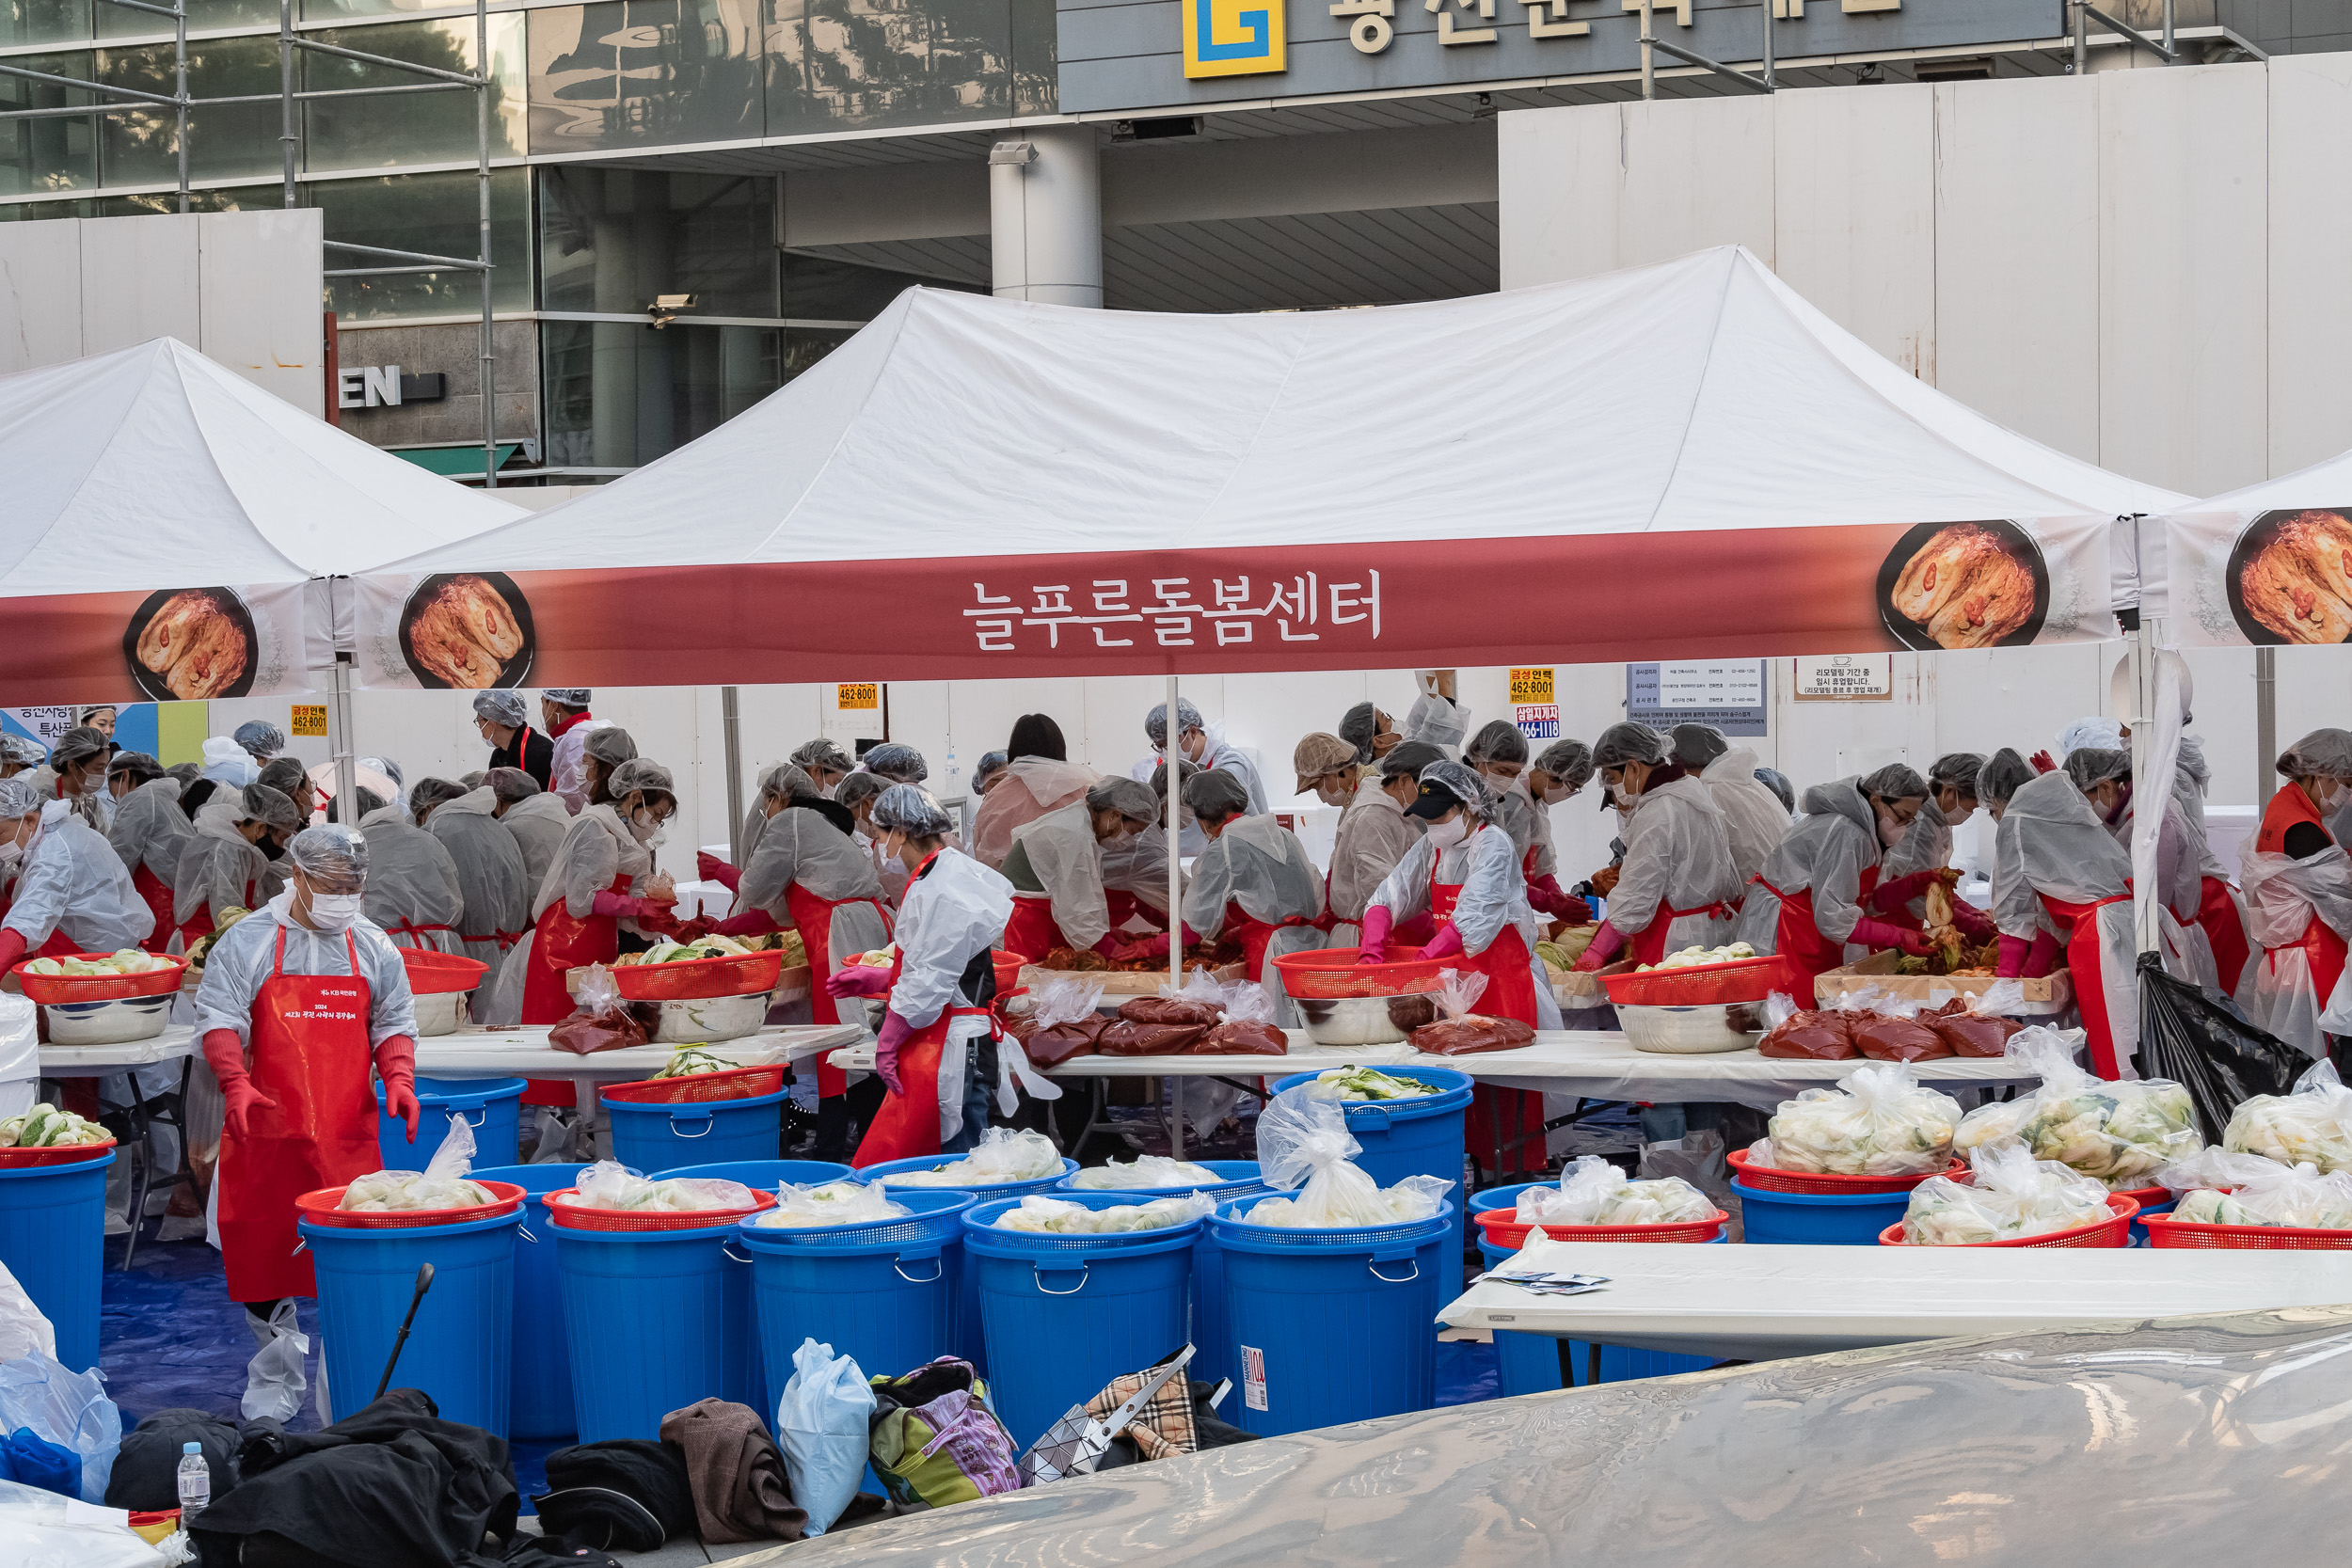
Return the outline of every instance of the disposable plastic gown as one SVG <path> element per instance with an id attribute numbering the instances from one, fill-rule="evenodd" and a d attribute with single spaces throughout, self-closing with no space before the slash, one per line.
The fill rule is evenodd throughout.
<path id="1" fill-rule="evenodd" d="M 1014 830 L 1074 800 L 1102 777 L 1095 769 L 1049 758 L 1027 756 L 1012 760 L 981 799 L 973 819 L 971 855 L 992 869 L 999 869 L 1011 847 Z"/>
<path id="2" fill-rule="evenodd" d="M 937 1021 L 946 1007 L 977 1006 L 978 998 L 965 991 L 961 983 L 974 959 L 995 943 L 1012 911 L 1011 885 L 1004 878 L 959 850 L 941 850 L 921 878 L 910 881 L 899 910 L 895 934 L 901 958 L 899 974 L 889 994 L 889 1008 L 919 1032 Z M 959 1090 L 973 1040 L 989 1037 L 993 1025 L 984 1015 L 954 1018 L 948 1028 L 939 1068 L 940 1134 L 943 1146 L 960 1135 L 963 1107 Z M 1029 1076 L 1020 1050 L 999 1050 L 998 1106 L 1008 1115 L 1017 1108 L 1016 1079 L 1041 1098 L 1057 1098 L 1059 1090 Z"/>
<path id="3" fill-rule="evenodd" d="M 1951 828 L 1933 795 L 1928 796 L 1899 844 L 1884 849 L 1880 861 L 1882 880 L 1891 882 L 1922 871 L 1942 869 L 1950 863 L 1953 836 Z M 1912 900 L 1914 909 L 1923 902 L 1923 898 Z"/>
<path id="4" fill-rule="evenodd" d="M 567 816 L 585 806 L 587 789 L 584 773 L 585 741 L 596 730 L 612 727 L 610 721 L 584 718 L 552 739 L 549 780 L 546 793 L 563 804 Z"/>
<path id="5" fill-rule="evenodd" d="M 1707 766 L 1698 778 L 1723 816 L 1730 855 L 1741 887 L 1759 871 L 1788 830 L 1791 818 L 1771 788 L 1755 776 L 1760 761 L 1752 748 L 1738 745 Z"/>
<path id="6" fill-rule="evenodd" d="M 1618 883 L 1606 901 L 1608 925 L 1629 938 L 1641 934 L 1667 909 L 1699 911 L 1675 918 L 1666 933 L 1664 952 L 1671 953 L 1692 945 L 1718 946 L 1730 927 L 1729 920 L 1706 912 L 1708 905 L 1737 903 L 1742 890 L 1731 854 L 1724 816 L 1704 784 L 1686 775 L 1643 791 L 1627 823 L 1626 849 Z"/>
<path id="7" fill-rule="evenodd" d="M 1874 810 L 1859 789 L 1857 775 L 1807 788 L 1802 800 L 1804 816 L 1792 824 L 1759 873 L 1767 886 L 1751 885 L 1738 923 L 1738 937 L 1760 954 L 1776 954 L 1781 895 L 1810 890 L 1814 927 L 1825 939 L 1850 944 L 1856 921 L 1867 917 L 1858 893 L 1863 871 L 1881 863 Z"/>
<path id="8" fill-rule="evenodd" d="M 1444 697 L 1425 694 L 1419 695 L 1399 729 L 1404 740 L 1423 742 L 1449 752 L 1458 752 L 1469 735 L 1470 713 L 1467 706 Z"/>
<path id="9" fill-rule="evenodd" d="M 25 857 L 3 927 L 22 934 L 28 951 L 36 951 L 58 930 L 85 953 L 111 953 L 142 942 L 153 930 L 154 915 L 105 838 L 89 827 L 67 801 L 52 801 L 43 805 L 40 832 Z"/>
<path id="10" fill-rule="evenodd" d="M 1179 847 L 1181 858 L 1188 860 L 1198 857 L 1208 842 L 1189 806 L 1183 804 L 1180 788 L 1177 793 L 1180 829 Z M 1130 777 L 1150 785 L 1163 759 L 1152 752 L 1131 767 Z M 1164 863 L 1165 846 L 1163 841 L 1160 851 Z"/>
<path id="11" fill-rule="evenodd" d="M 485 980 L 473 991 L 472 1013 L 475 1022 L 512 1022 L 490 1017 L 495 979 L 508 953 L 531 924 L 530 885 L 519 847 L 493 815 L 497 798 L 485 785 L 441 804 L 431 813 L 425 830 L 443 847 L 457 874 L 463 907 L 458 924 L 461 954 L 489 965 Z M 368 879 L 372 885 L 379 872 L 372 863 Z"/>
<path id="12" fill-rule="evenodd" d="M 1029 865 L 1047 895 L 1055 923 L 1073 947 L 1091 948 L 1110 932 L 1110 924 L 1104 895 L 1101 847 L 1094 837 L 1091 812 L 1082 797 L 1017 826 L 1011 833 L 1012 842 L 1025 847 Z"/>
<path id="13" fill-rule="evenodd" d="M 2064 936 L 2036 895 L 2069 904 L 2087 904 L 2129 894 L 2130 857 L 2063 770 L 2037 777 L 2019 787 L 2006 809 L 1996 836 L 1992 913 L 2002 935 L 2029 940 L 2044 929 Z M 2136 1052 L 2138 1027 L 2135 964 L 2137 945 L 2132 904 L 2127 896 L 2095 911 L 2100 939 L 2099 969 L 2118 1065 L 2128 1064 Z"/>
<path id="14" fill-rule="evenodd" d="M 631 878 L 627 892 L 641 893 L 644 879 L 654 872 L 653 856 L 634 839 L 611 803 L 585 807 L 573 821 L 532 902 L 532 919 L 561 899 L 573 919 L 585 920 L 593 914 L 595 895 L 609 890 L 624 871 Z M 623 929 L 634 929 L 634 922 L 623 922 Z"/>
<path id="15" fill-rule="evenodd" d="M 1523 773 L 1518 777 L 1507 780 L 1484 775 L 1484 783 L 1495 793 L 1497 823 L 1510 835 L 1524 868 L 1528 852 L 1538 844 L 1539 818 L 1545 818 L 1543 826 L 1548 827 L 1548 815 L 1534 801 Z"/>
<path id="16" fill-rule="evenodd" d="M 179 805 L 180 781 L 165 778 L 144 783 L 120 800 L 107 839 L 127 871 L 135 873 L 142 865 L 167 888 L 174 885 L 183 857 L 196 831 Z"/>
<path id="17" fill-rule="evenodd" d="M 2325 1053 L 2323 1031 L 2331 1025 L 2322 1009 L 2334 1013 L 2334 998 L 2315 996 L 2306 952 L 2297 944 L 2314 915 L 2336 935 L 2352 942 L 2352 862 L 2338 844 L 2298 862 L 2281 853 L 2262 853 L 2251 837 L 2246 842 L 2241 878 L 2249 936 L 2257 945 L 2275 950 L 2251 956 L 2243 1001 L 2249 1021 L 2315 1057 Z"/>
<path id="18" fill-rule="evenodd" d="M 1332 948 L 1351 948 L 1360 944 L 1360 924 L 1365 911 L 1386 879 L 1422 836 L 1422 830 L 1383 788 L 1375 775 L 1359 780 L 1355 796 L 1341 816 L 1333 851 L 1328 884 L 1328 909 L 1338 922 L 1326 944 Z"/>
<path id="19" fill-rule="evenodd" d="M 251 908 L 274 895 L 271 862 L 234 827 L 244 812 L 239 797 L 233 792 L 205 802 L 198 811 L 190 837 L 183 847 L 178 873 L 172 879 L 175 924 L 186 927 L 201 913 L 215 927 L 221 911 L 230 908 Z"/>
<path id="20" fill-rule="evenodd" d="M 1315 921 L 1323 912 L 1323 880 L 1296 835 L 1272 816 L 1261 815 L 1230 818 L 1221 833 L 1196 861 L 1184 897 L 1183 921 L 1204 939 L 1216 937 L 1224 927 L 1228 904 L 1236 904 L 1248 917 L 1278 927 L 1285 920 Z M 1295 1008 L 1283 991 L 1272 958 L 1322 947 L 1325 935 L 1311 924 L 1277 928 L 1265 948 L 1266 964 L 1258 979 L 1275 1004 L 1274 1022 L 1280 1027 L 1297 1027 Z"/>
<path id="21" fill-rule="evenodd" d="M 404 963 L 389 936 L 364 916 L 344 932 L 312 930 L 292 921 L 290 890 L 224 932 L 210 952 L 195 1001 L 197 1037 L 216 1029 L 230 1029 L 249 1045 L 251 1011 L 260 988 L 274 971 L 278 932 L 284 930 L 283 974 L 308 975 L 347 975 L 353 972 L 349 955 L 355 950 L 370 992 L 369 1038 L 372 1046 L 394 1036 L 415 1036 L 414 1005 Z M 369 882 L 373 881 L 373 850 Z"/>
<path id="22" fill-rule="evenodd" d="M 1203 768 L 1232 773 L 1243 783 L 1248 794 L 1249 815 L 1263 815 L 1269 810 L 1265 789 L 1255 767 L 1241 752 L 1219 736 L 1213 735 L 1201 760 Z"/>
<path id="23" fill-rule="evenodd" d="M 515 840 L 524 861 L 526 892 L 533 898 L 553 863 L 557 851 L 572 826 L 573 817 L 558 797 L 542 792 L 513 804 L 498 821 Z"/>
<path id="24" fill-rule="evenodd" d="M 364 914 L 400 945 L 451 953 L 463 951 L 457 928 L 465 911 L 463 886 L 451 855 L 432 832 L 403 821 L 399 807 L 387 806 L 362 818 L 359 826 L 368 845 L 368 866 L 362 893 Z"/>
<path id="25" fill-rule="evenodd" d="M 1168 900 L 1168 840 L 1165 829 L 1154 823 L 1134 836 L 1116 839 L 1100 846 L 1100 858 L 1104 889 L 1126 892 L 1150 906 L 1155 917 L 1164 920 Z M 1196 825 L 1191 825 L 1189 832 L 1205 840 Z"/>
<path id="26" fill-rule="evenodd" d="M 830 974 L 862 954 L 885 946 L 891 939 L 879 909 L 867 900 L 882 897 L 882 886 L 869 857 L 820 813 L 811 809 L 787 807 L 767 821 L 740 878 L 733 913 L 763 910 L 780 926 L 794 925 L 786 889 L 797 883 L 808 893 L 830 901 L 856 899 L 834 910 L 826 936 Z"/>
<path id="27" fill-rule="evenodd" d="M 1433 863 L 1438 883 L 1460 886 L 1452 920 L 1469 955 L 1483 955 L 1507 925 L 1518 930 L 1530 951 L 1529 962 L 1536 1001 L 1538 1029 L 1562 1028 L 1559 1010 L 1541 959 L 1532 953 L 1541 928 L 1527 898 L 1525 879 L 1506 831 L 1488 825 L 1439 854 L 1425 836 L 1417 839 L 1370 901 L 1389 909 L 1399 926 L 1429 911 Z"/>

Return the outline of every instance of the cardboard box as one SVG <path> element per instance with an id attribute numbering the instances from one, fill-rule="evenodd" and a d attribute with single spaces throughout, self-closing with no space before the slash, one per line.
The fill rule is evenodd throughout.
<path id="1" fill-rule="evenodd" d="M 1893 973 L 1900 956 L 1891 950 L 1872 954 L 1857 963 L 1835 969 L 1816 977 L 1815 988 L 1817 1001 L 1827 1004 L 1850 992 L 1875 985 L 1898 997 L 1927 1004 L 1932 992 L 1978 997 L 1997 982 L 1994 976 L 1899 975 Z M 2026 1006 L 2011 1017 L 2046 1017 L 2064 1011 L 2072 1000 L 2071 978 L 2062 967 L 2045 977 L 2019 980 L 2026 993 Z"/>

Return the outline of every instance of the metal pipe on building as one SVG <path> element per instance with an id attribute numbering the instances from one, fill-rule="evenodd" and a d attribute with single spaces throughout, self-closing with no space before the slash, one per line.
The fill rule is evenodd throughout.
<path id="1" fill-rule="evenodd" d="M 1019 140 L 998 142 L 990 151 L 992 291 L 996 297 L 1091 308 L 1104 304 L 1100 160 L 1093 128 L 1084 124 L 1034 126 Z"/>

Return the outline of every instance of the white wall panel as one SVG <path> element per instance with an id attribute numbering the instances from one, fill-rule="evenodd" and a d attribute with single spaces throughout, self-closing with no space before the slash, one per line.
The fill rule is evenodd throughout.
<path id="1" fill-rule="evenodd" d="M 2268 65 L 2268 474 L 2286 474 L 2352 447 L 2352 381 L 2343 371 L 2352 359 L 2352 54 L 2278 55 Z"/>
<path id="2" fill-rule="evenodd" d="M 1597 275 L 1617 267 L 1617 213 L 1623 175 L 1623 120 L 1616 105 L 1546 108 L 1499 115 L 1497 153 L 1500 189 L 1500 283 L 1504 290 Z"/>
<path id="3" fill-rule="evenodd" d="M 83 355 L 98 355 L 168 335 L 195 346 L 200 338 L 199 219 L 197 214 L 161 214 L 86 220 L 82 225 L 82 274 Z"/>
<path id="4" fill-rule="evenodd" d="M 0 373 L 10 373 L 81 356 L 81 224 L 71 222 L 18 222 L 0 224 Z"/>
<path id="5" fill-rule="evenodd" d="M 1624 184 L 1617 204 L 1617 266 L 1628 267 L 1668 260 L 1708 246 L 1745 244 L 1770 265 L 1775 264 L 1773 103 L 1761 95 L 1620 105 L 1625 139 Z"/>
<path id="6" fill-rule="evenodd" d="M 1936 93 L 1935 385 L 1944 391 L 1997 421 L 2085 461 L 2099 457 L 2099 150 L 2097 97 L 2100 78 L 2086 81 L 1990 81 L 1939 85 Z"/>
<path id="7" fill-rule="evenodd" d="M 199 244 L 199 336 L 193 341 L 201 352 L 293 405 L 325 417 L 322 214 L 315 209 L 203 214 L 197 218 Z"/>
<path id="8" fill-rule="evenodd" d="M 1933 195 L 1934 87 L 1902 83 L 1863 92 L 1793 91 L 1773 95 L 1774 269 L 1786 282 L 1877 352 L 1932 385 L 1935 380 L 1936 215 Z"/>

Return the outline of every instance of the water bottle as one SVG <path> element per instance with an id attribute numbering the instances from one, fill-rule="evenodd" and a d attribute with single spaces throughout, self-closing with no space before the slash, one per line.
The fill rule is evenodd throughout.
<path id="1" fill-rule="evenodd" d="M 177 1472 L 177 1490 L 182 1515 L 181 1526 L 184 1530 L 198 1514 L 209 1505 L 211 1490 L 210 1471 L 199 1442 L 183 1443 L 183 1455 Z"/>

